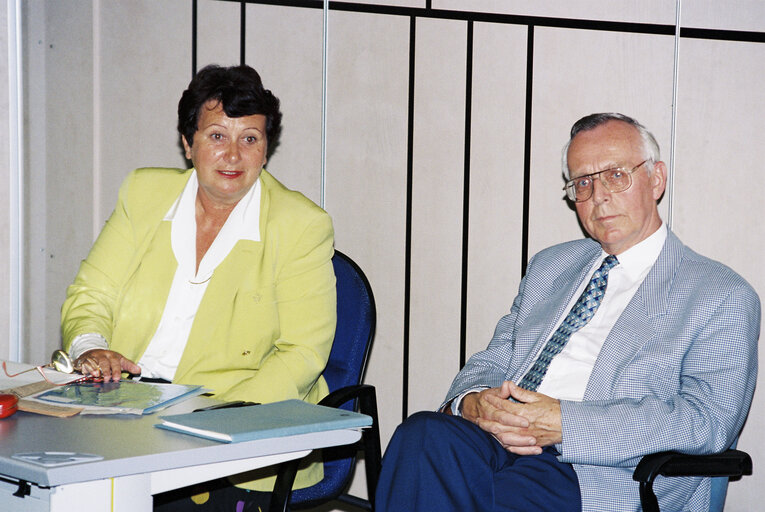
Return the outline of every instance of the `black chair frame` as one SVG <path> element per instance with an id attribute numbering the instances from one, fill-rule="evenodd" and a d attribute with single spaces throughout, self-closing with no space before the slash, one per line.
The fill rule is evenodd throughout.
<path id="1" fill-rule="evenodd" d="M 674 452 L 664 452 L 652 454 L 643 457 L 633 473 L 633 479 L 639 482 L 639 489 L 642 508 L 644 512 L 660 512 L 658 501 L 653 490 L 653 482 L 659 475 L 667 477 L 691 476 L 714 477 L 727 477 L 733 479 L 752 474 L 752 460 L 748 454 L 739 450 L 729 449 L 724 452 L 708 455 L 687 455 Z"/>
<path id="2" fill-rule="evenodd" d="M 327 499 L 335 499 L 356 506 L 365 510 L 373 510 L 374 498 L 380 471 L 382 454 L 380 440 L 375 387 L 363 384 L 345 387 L 332 392 L 318 404 L 330 407 L 337 407 L 351 400 L 357 400 L 358 412 L 369 415 L 373 418 L 373 424 L 363 430 L 361 440 L 350 446 L 351 450 L 364 452 L 368 500 L 347 494 L 340 494 Z M 301 460 L 298 459 L 281 464 L 279 470 L 271 499 L 269 512 L 286 512 L 290 510 L 289 500 L 293 483 Z M 308 502 L 298 505 L 299 509 L 310 507 L 316 504 Z"/>
<path id="3" fill-rule="evenodd" d="M 366 478 L 368 499 L 364 499 L 339 491 L 335 495 L 322 497 L 321 500 L 307 501 L 296 504 L 290 502 L 294 482 L 301 459 L 285 462 L 280 465 L 270 503 L 269 512 L 285 512 L 293 508 L 306 508 L 318 505 L 335 499 L 370 511 L 373 511 L 375 492 L 381 466 L 382 453 L 380 439 L 376 394 L 374 386 L 361 384 L 365 371 L 376 327 L 376 308 L 371 287 L 364 273 L 354 261 L 336 249 L 336 254 L 353 267 L 367 290 L 370 302 L 371 314 L 371 324 L 357 384 L 343 387 L 330 392 L 318 405 L 337 408 L 353 400 L 353 410 L 371 416 L 373 421 L 372 425 L 362 430 L 362 438 L 352 445 L 322 451 L 326 455 L 334 450 L 339 459 L 352 456 L 354 466 L 358 451 L 364 452 Z M 341 488 L 346 489 L 352 475 L 352 467 Z"/>

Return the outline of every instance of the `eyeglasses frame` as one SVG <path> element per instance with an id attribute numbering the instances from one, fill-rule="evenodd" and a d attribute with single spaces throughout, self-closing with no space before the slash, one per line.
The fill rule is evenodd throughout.
<path id="1" fill-rule="evenodd" d="M 649 158 L 636 165 L 636 166 L 630 169 L 623 167 L 618 167 L 606 169 L 593 173 L 583 175 L 568 180 L 563 188 L 566 194 L 567 199 L 576 203 L 585 202 L 591 198 L 594 188 L 594 178 L 597 177 L 601 184 L 611 193 L 619 193 L 628 190 L 633 185 L 632 174 L 645 164 L 653 159 Z M 608 186 L 602 177 L 603 173 L 610 172 L 613 171 L 622 171 L 626 173 L 629 178 L 629 185 L 625 188 L 616 192 L 609 189 Z M 575 198 L 576 194 L 574 182 L 583 178 L 592 178 L 593 184 L 589 187 L 590 193 L 586 199 L 582 199 L 578 200 Z M 570 189 L 574 192 L 569 193 Z M 570 197 L 573 193 L 574 198 Z"/>
<path id="2" fill-rule="evenodd" d="M 50 363 L 45 365 L 40 365 L 12 374 L 8 372 L 7 368 L 6 361 L 2 361 L 2 367 L 4 372 L 7 377 L 12 378 L 16 377 L 21 374 L 36 370 L 43 378 L 48 383 L 54 386 L 61 386 L 94 380 L 91 376 L 85 375 L 79 378 L 63 383 L 57 383 L 50 380 L 46 375 L 44 371 L 45 368 L 53 368 L 54 364 Z"/>

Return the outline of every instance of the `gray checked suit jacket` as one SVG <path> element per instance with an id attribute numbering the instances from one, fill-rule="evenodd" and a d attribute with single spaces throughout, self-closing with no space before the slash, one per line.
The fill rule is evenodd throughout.
<path id="1" fill-rule="evenodd" d="M 665 450 L 676 450 L 693 454 L 713 453 L 728 448 L 742 427 L 751 403 L 757 373 L 757 346 L 760 324 L 760 304 L 757 294 L 747 282 L 728 267 L 692 252 L 670 231 L 659 258 L 604 342 L 581 402 L 561 401 L 563 442 L 557 446 L 561 461 L 572 464 L 579 478 L 583 512 L 640 511 L 638 485 L 630 476 L 642 455 Z M 497 387 L 505 380 L 519 381 L 535 360 L 535 356 L 552 333 L 552 328 L 602 250 L 598 243 L 588 239 L 564 243 L 542 251 L 531 260 L 509 314 L 500 319 L 488 348 L 474 355 L 455 378 L 444 404 L 468 389 L 482 386 Z M 662 511 L 707 511 L 711 481 L 702 478 L 658 479 L 655 488 Z"/>

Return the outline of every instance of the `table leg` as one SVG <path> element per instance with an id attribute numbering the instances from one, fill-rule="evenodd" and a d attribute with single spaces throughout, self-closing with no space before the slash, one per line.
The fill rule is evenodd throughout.
<path id="1" fill-rule="evenodd" d="M 70 512 L 74 510 L 87 510 L 91 512 L 152 512 L 152 496 L 150 492 L 150 476 L 146 474 L 139 474 L 116 478 L 92 481 L 75 484 L 63 485 L 53 488 L 50 497 L 50 512 Z"/>

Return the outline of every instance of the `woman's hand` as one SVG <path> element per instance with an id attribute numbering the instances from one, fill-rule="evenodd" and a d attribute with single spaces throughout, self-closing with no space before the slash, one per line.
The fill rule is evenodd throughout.
<path id="1" fill-rule="evenodd" d="M 122 371 L 132 374 L 137 375 L 141 373 L 140 367 L 132 361 L 126 358 L 119 353 L 110 350 L 100 349 L 93 349 L 84 353 L 74 361 L 75 367 L 79 369 L 80 373 L 91 376 L 95 378 L 103 378 L 104 382 L 113 381 L 120 381 Z"/>

